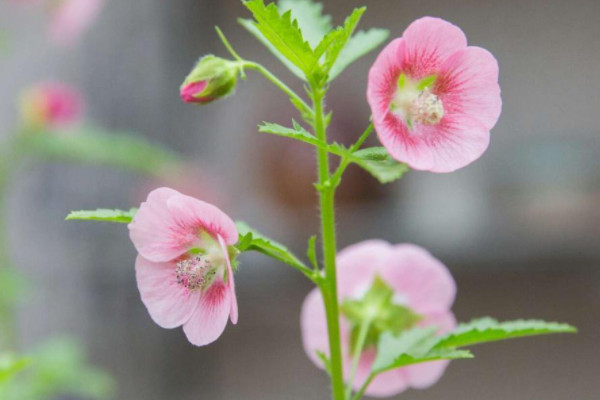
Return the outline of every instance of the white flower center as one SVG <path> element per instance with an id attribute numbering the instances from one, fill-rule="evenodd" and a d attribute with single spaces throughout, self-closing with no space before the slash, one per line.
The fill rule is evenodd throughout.
<path id="1" fill-rule="evenodd" d="M 435 77 L 427 77 L 418 82 L 413 81 L 402 74 L 398 82 L 398 88 L 395 94 L 390 107 L 391 111 L 403 119 L 412 130 L 414 123 L 426 125 L 434 125 L 440 122 L 444 115 L 444 108 L 441 99 L 435 94 L 431 92 L 431 87 L 435 81 Z"/>

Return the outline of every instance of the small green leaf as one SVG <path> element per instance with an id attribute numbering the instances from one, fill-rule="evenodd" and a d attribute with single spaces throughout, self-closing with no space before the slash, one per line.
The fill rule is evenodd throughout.
<path id="1" fill-rule="evenodd" d="M 378 47 L 386 40 L 389 35 L 389 31 L 385 29 L 373 28 L 366 31 L 360 31 L 350 38 L 347 43 L 341 51 L 329 72 L 329 76 L 328 80 L 331 81 L 344 71 L 349 65 Z"/>
<path id="2" fill-rule="evenodd" d="M 316 235 L 315 237 L 314 235 L 309 238 L 307 252 L 307 257 L 311 263 L 314 269 L 316 270 L 318 269 L 318 265 L 316 253 Z"/>
<path id="3" fill-rule="evenodd" d="M 257 251 L 277 260 L 287 264 L 299 270 L 310 277 L 311 275 L 311 271 L 307 266 L 288 250 L 285 246 L 266 237 L 257 231 L 249 227 L 249 225 L 241 221 L 237 221 L 236 225 L 240 238 L 241 238 L 236 246 L 239 251 Z"/>
<path id="4" fill-rule="evenodd" d="M 409 168 L 406 164 L 400 163 L 391 157 L 384 147 L 372 147 L 359 150 L 349 155 L 350 160 L 367 171 L 378 180 L 382 183 L 389 183 L 402 177 L 405 173 L 409 171 Z"/>
<path id="5" fill-rule="evenodd" d="M 328 145 L 314 136 L 295 121 L 293 121 L 293 128 L 288 128 L 274 123 L 264 122 L 258 128 L 260 132 L 274 134 L 274 135 L 286 137 L 298 140 L 315 146 L 323 149 L 327 149 Z"/>
<path id="6" fill-rule="evenodd" d="M 440 340 L 435 334 L 435 328 L 414 328 L 396 336 L 390 332 L 383 333 L 380 337 L 377 348 L 377 355 L 371 370 L 376 374 L 414 364 L 445 359 L 448 360 L 456 359 L 473 358 L 472 354 L 468 351 L 464 350 L 458 350 L 451 348 L 435 348 L 435 344 Z"/>
<path id="7" fill-rule="evenodd" d="M 331 21 L 331 15 L 323 15 L 323 4 L 309 0 L 280 0 L 278 3 L 278 8 L 280 12 L 291 11 L 292 17 L 296 20 L 304 38 L 308 41 L 311 46 L 315 47 L 332 28 Z"/>
<path id="8" fill-rule="evenodd" d="M 574 333 L 577 331 L 575 327 L 563 323 L 549 322 L 538 320 L 519 320 L 504 322 L 500 322 L 491 318 L 481 318 L 470 322 L 461 324 L 452 332 L 444 336 L 437 345 L 436 348 L 461 347 L 470 346 L 478 344 L 522 337 L 547 334 L 562 333 Z"/>
<path id="9" fill-rule="evenodd" d="M 326 354 L 321 351 L 317 350 L 316 353 L 317 357 L 322 361 L 326 372 L 327 372 L 327 374 L 331 375 L 331 363 L 329 358 Z"/>
<path id="10" fill-rule="evenodd" d="M 427 88 L 429 88 L 434 84 L 437 79 L 437 75 L 431 75 L 423 78 L 417 83 L 417 90 L 421 91 Z"/>
<path id="11" fill-rule="evenodd" d="M 269 42 L 257 27 L 255 23 L 252 20 L 239 18 L 238 23 L 254 36 L 275 56 L 297 77 L 302 80 L 306 80 L 305 76 L 301 69 L 295 65 L 290 61 L 280 52 L 277 49 L 274 45 Z"/>
<path id="12" fill-rule="evenodd" d="M 355 8 L 351 15 L 347 17 L 343 25 L 328 33 L 314 51 L 320 58 L 320 54 L 324 54 L 323 68 L 325 72 L 329 72 L 338 58 L 341 52 L 348 42 L 367 7 Z"/>
<path id="13" fill-rule="evenodd" d="M 275 3 L 265 5 L 263 0 L 250 0 L 243 3 L 253 14 L 256 21 L 255 25 L 265 38 L 275 49 L 307 75 L 311 74 L 317 61 L 310 45 L 304 38 L 296 20 L 292 19 L 291 11 L 280 13 Z"/>
<path id="14" fill-rule="evenodd" d="M 121 223 L 130 223 L 138 210 L 137 208 L 132 208 L 128 211 L 113 209 L 102 209 L 92 210 L 72 211 L 66 218 L 66 220 L 90 220 L 110 222 Z"/>

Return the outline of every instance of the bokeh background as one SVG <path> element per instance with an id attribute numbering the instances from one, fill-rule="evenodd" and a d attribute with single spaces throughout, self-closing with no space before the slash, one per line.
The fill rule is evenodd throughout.
<path id="1" fill-rule="evenodd" d="M 411 21 L 424 15 L 440 16 L 462 27 L 471 44 L 488 48 L 499 60 L 504 113 L 492 133 L 491 147 L 478 162 L 451 175 L 410 172 L 401 181 L 382 188 L 361 171 L 350 168 L 338 198 L 339 248 L 368 237 L 422 245 L 447 264 L 460 287 L 454 311 L 461 321 L 488 314 L 503 319 L 530 317 L 567 321 L 581 328 L 577 336 L 551 336 L 475 348 L 476 361 L 453 362 L 443 379 L 431 390 L 406 392 L 401 397 L 409 399 L 597 399 L 600 394 L 600 172 L 600 68 L 600 2 L 593 0 L 458 0 L 454 1 L 326 0 L 325 9 L 339 24 L 355 5 L 369 6 L 360 27 L 385 27 L 398 37 Z M 14 180 L 8 198 L 11 254 L 35 288 L 19 311 L 19 339 L 23 348 L 49 335 L 72 334 L 88 347 L 92 362 L 112 372 L 119 386 L 118 399 L 136 400 L 193 399 L 328 399 L 327 377 L 305 357 L 300 343 L 299 314 L 301 303 L 310 287 L 298 273 L 259 255 L 245 254 L 236 280 L 240 307 L 240 324 L 228 328 L 218 342 L 206 348 L 191 347 L 180 330 L 166 331 L 153 324 L 138 296 L 133 269 L 135 253 L 124 226 L 93 223 L 67 223 L 62 220 L 70 210 L 103 207 L 126 208 L 139 202 L 156 183 L 129 172 L 112 168 L 56 163 L 34 163 Z M 263 62 L 300 92 L 301 84 L 235 22 L 248 14 L 238 0 L 108 0 L 96 22 L 74 47 L 54 47 L 46 37 L 44 11 L 16 6 L 15 1 L 0 2 L 0 22 L 4 50 L 0 56 L 0 135 L 8 136 L 17 124 L 17 97 L 23 88 L 39 80 L 58 79 L 79 87 L 88 98 L 87 120 L 108 130 L 136 132 L 195 161 L 195 194 L 213 200 L 229 213 L 303 254 L 307 238 L 317 231 L 316 199 L 310 185 L 315 176 L 313 153 L 301 145 L 256 133 L 256 124 L 264 120 L 287 124 L 294 115 L 284 96 L 251 71 L 234 97 L 200 108 L 181 103 L 178 87 L 198 56 L 208 53 L 227 55 L 212 27 L 219 24 L 243 57 Z M 368 123 L 369 112 L 365 97 L 367 71 L 375 56 L 374 52 L 349 68 L 331 87 L 328 104 L 334 111 L 331 135 L 341 142 L 352 142 Z"/>

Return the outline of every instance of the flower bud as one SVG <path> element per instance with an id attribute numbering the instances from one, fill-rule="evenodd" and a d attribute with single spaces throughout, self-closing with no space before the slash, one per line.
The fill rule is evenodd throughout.
<path id="1" fill-rule="evenodd" d="M 208 103 L 231 94 L 235 88 L 237 81 L 237 76 L 239 69 L 238 63 L 230 61 L 211 55 L 207 55 L 200 59 L 183 83 L 180 89 L 180 95 L 183 101 L 189 103 L 197 103 L 201 104 Z"/>

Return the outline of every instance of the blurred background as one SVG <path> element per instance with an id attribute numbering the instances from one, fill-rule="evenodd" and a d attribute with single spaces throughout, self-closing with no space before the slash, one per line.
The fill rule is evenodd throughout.
<path id="1" fill-rule="evenodd" d="M 567 321 L 579 327 L 579 335 L 542 337 L 475 348 L 476 361 L 454 362 L 440 382 L 430 390 L 404 392 L 406 399 L 597 399 L 600 394 L 600 224 L 600 79 L 600 2 L 593 0 L 458 0 L 454 1 L 326 0 L 324 7 L 338 25 L 354 6 L 368 5 L 360 27 L 388 27 L 396 38 L 412 20 L 425 15 L 439 16 L 462 27 L 471 44 L 488 48 L 499 60 L 504 113 L 492 133 L 491 147 L 479 161 L 452 174 L 408 173 L 400 182 L 381 187 L 366 174 L 351 166 L 338 196 L 339 248 L 367 238 L 420 244 L 446 263 L 456 278 L 459 290 L 454 310 L 460 321 L 488 314 L 503 320 L 521 317 Z M 153 323 L 139 298 L 133 268 L 135 253 L 124 225 L 63 222 L 68 211 L 102 207 L 127 208 L 140 202 L 149 190 L 161 183 L 122 169 L 78 164 L 35 162 L 16 173 L 6 193 L 10 254 L 33 288 L 18 308 L 18 342 L 24 349 L 48 336 L 68 334 L 87 346 L 90 360 L 115 376 L 119 400 L 195 399 L 327 399 L 327 376 L 311 364 L 300 346 L 299 307 L 310 287 L 300 274 L 259 255 L 245 254 L 236 279 L 240 309 L 239 325 L 229 327 L 216 343 L 203 349 L 190 346 L 181 330 L 166 331 Z M 18 123 L 18 98 L 23 89 L 38 81 L 59 80 L 79 88 L 87 99 L 86 120 L 107 130 L 132 132 L 192 160 L 185 191 L 217 203 L 223 210 L 303 254 L 308 236 L 317 233 L 316 198 L 310 185 L 315 177 L 313 152 L 286 139 L 257 134 L 256 125 L 264 120 L 287 124 L 294 115 L 284 96 L 253 72 L 238 86 L 236 95 L 203 108 L 181 103 L 177 89 L 198 57 L 208 53 L 227 56 L 213 28 L 219 24 L 242 57 L 263 62 L 300 93 L 303 86 L 235 22 L 248 14 L 238 0 L 107 0 L 95 20 L 74 44 L 54 45 L 47 30 L 47 10 L 14 0 L 0 2 L 0 139 L 13 135 Z M 368 124 L 369 112 L 365 97 L 367 71 L 376 56 L 375 51 L 349 68 L 332 85 L 327 105 L 334 110 L 330 136 L 350 144 Z"/>

